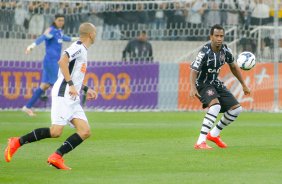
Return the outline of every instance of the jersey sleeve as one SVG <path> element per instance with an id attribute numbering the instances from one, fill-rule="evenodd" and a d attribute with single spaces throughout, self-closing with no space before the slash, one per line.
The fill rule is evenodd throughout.
<path id="1" fill-rule="evenodd" d="M 201 69 L 206 58 L 206 55 L 203 49 L 199 51 L 197 56 L 193 62 L 191 63 L 190 68 L 194 70 L 199 72 L 200 70 L 201 72 Z"/>
<path id="2" fill-rule="evenodd" d="M 63 35 L 62 37 L 63 41 L 70 42 L 71 42 L 71 37 L 67 36 L 68 35 Z"/>
<path id="3" fill-rule="evenodd" d="M 232 53 L 232 50 L 226 46 L 225 45 L 226 58 L 226 62 L 229 64 L 233 63 L 234 61 L 234 57 Z"/>
<path id="4" fill-rule="evenodd" d="M 64 51 L 64 53 L 68 56 L 69 60 L 70 61 L 71 61 L 77 58 L 81 55 L 82 52 L 81 47 L 77 46 L 79 45 L 73 44 L 71 46 Z"/>
<path id="5" fill-rule="evenodd" d="M 54 37 L 55 31 L 51 26 L 50 28 L 46 29 L 44 33 L 35 40 L 35 44 L 38 45 L 43 42 L 43 41 L 48 40 Z"/>

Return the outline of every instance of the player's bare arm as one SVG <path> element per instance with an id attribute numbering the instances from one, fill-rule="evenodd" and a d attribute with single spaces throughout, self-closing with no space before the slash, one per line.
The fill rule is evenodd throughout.
<path id="1" fill-rule="evenodd" d="M 87 92 L 87 96 L 86 99 L 89 100 L 96 100 L 98 96 L 95 90 L 91 89 L 90 88 Z"/>
<path id="2" fill-rule="evenodd" d="M 229 64 L 230 69 L 234 76 L 238 79 L 241 84 L 245 95 L 249 95 L 251 92 L 251 91 L 247 86 L 244 81 L 241 73 L 239 67 L 234 63 L 230 63 L 232 64 Z"/>
<path id="3" fill-rule="evenodd" d="M 88 85 L 83 84 L 81 89 L 86 93 L 86 99 L 89 100 L 93 100 L 91 99 L 96 100 L 98 96 L 98 95 L 95 90 L 92 89 L 87 86 Z"/>
<path id="4" fill-rule="evenodd" d="M 76 90 L 71 79 L 71 78 L 68 66 L 69 64 L 69 59 L 67 55 L 65 54 L 63 54 L 58 63 L 61 71 L 63 75 L 65 80 L 69 85 L 69 91 L 70 97 L 71 95 L 74 99 L 77 95 L 78 97 L 78 92 Z"/>
<path id="5" fill-rule="evenodd" d="M 190 73 L 190 97 L 195 98 L 196 96 L 199 97 L 200 97 L 200 96 L 197 90 L 195 83 L 196 83 L 196 79 L 198 74 L 198 72 L 194 70 L 191 70 Z"/>

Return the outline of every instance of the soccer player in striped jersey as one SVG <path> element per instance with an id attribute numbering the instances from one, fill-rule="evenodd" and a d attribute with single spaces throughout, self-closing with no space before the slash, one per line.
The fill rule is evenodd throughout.
<path id="1" fill-rule="evenodd" d="M 34 116 L 35 114 L 31 109 L 35 103 L 40 97 L 48 88 L 54 84 L 57 79 L 59 65 L 58 67 L 58 63 L 57 63 L 60 58 L 62 47 L 62 42 L 64 41 L 68 42 L 76 40 L 78 38 L 74 37 L 72 38 L 68 36 L 63 34 L 63 30 L 65 20 L 64 15 L 60 14 L 56 14 L 55 19 L 52 25 L 40 36 L 35 40 L 35 42 L 28 46 L 26 50 L 26 54 L 28 54 L 38 45 L 45 41 L 45 55 L 43 61 L 43 70 L 42 74 L 40 87 L 35 90 L 32 97 L 22 109 L 22 111 L 26 113 L 30 116 Z"/>
<path id="2" fill-rule="evenodd" d="M 208 111 L 205 116 L 202 125 L 199 138 L 197 142 L 194 146 L 195 149 L 213 149 L 205 143 L 207 139 L 215 143 L 222 148 L 226 148 L 227 144 L 222 141 L 220 137 L 220 133 L 225 127 L 229 125 L 235 120 L 242 110 L 242 108 L 239 103 L 232 94 L 218 78 L 221 67 L 226 63 L 228 64 L 231 71 L 241 84 L 245 95 L 250 94 L 250 90 L 245 83 L 243 79 L 239 68 L 234 62 L 234 58 L 229 48 L 223 43 L 224 39 L 224 28 L 219 25 L 214 25 L 210 31 L 210 43 L 203 46 L 195 60 L 191 64 L 190 69 L 191 67 L 190 83 L 191 87 L 189 96 L 193 98 L 198 97 L 202 103 L 204 108 L 208 107 Z M 217 124 L 213 127 L 218 115 L 221 111 L 224 114 Z"/>
<path id="3" fill-rule="evenodd" d="M 67 170 L 72 169 L 64 164 L 63 155 L 73 150 L 77 146 L 90 136 L 90 127 L 86 116 L 80 104 L 79 90 L 86 91 L 88 99 L 96 99 L 97 95 L 95 91 L 89 88 L 85 85 L 82 84 L 85 76 L 87 65 L 87 52 L 89 47 L 94 43 L 96 35 L 96 29 L 94 25 L 90 23 L 82 23 L 79 28 L 80 37 L 78 41 L 74 42 L 70 47 L 65 50 L 58 63 L 60 68 L 58 78 L 52 90 L 52 98 L 51 117 L 52 125 L 48 128 L 38 128 L 27 134 L 20 137 L 13 137 L 8 139 L 8 144 L 5 150 L 5 158 L 7 162 L 10 162 L 17 149 L 26 144 L 48 138 L 56 138 L 61 136 L 64 127 L 68 124 L 76 128 L 76 132 L 66 139 L 64 143 L 52 154 L 51 154 L 47 160 L 48 163 L 59 169 Z"/>

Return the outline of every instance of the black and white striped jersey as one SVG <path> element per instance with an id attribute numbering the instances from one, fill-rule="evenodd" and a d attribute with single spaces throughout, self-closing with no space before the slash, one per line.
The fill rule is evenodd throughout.
<path id="1" fill-rule="evenodd" d="M 87 64 L 87 49 L 80 40 L 72 43 L 72 45 L 65 50 L 64 53 L 68 56 L 69 60 L 69 71 L 71 76 L 71 80 L 72 80 L 77 91 L 79 92 L 83 83 L 84 77 L 86 72 Z M 58 74 L 58 78 L 53 87 L 52 92 L 52 96 L 55 96 L 66 97 L 70 98 L 69 92 L 69 86 L 65 80 L 61 70 L 59 70 Z"/>
<path id="2" fill-rule="evenodd" d="M 227 44 L 223 44 L 221 49 L 217 52 L 213 52 L 211 48 L 211 43 L 207 43 L 209 44 L 204 45 L 198 53 L 198 54 L 195 60 L 191 63 L 190 68 L 198 72 L 198 74 L 196 82 L 196 86 L 197 86 L 204 83 L 207 84 L 216 84 L 221 86 L 222 82 L 218 80 L 218 76 L 222 65 L 223 66 L 226 63 L 230 64 L 234 62 L 234 58 L 231 51 L 226 45 Z"/>

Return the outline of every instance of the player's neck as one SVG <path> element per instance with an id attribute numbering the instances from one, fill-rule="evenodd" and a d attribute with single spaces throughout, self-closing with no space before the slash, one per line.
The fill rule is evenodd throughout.
<path id="1" fill-rule="evenodd" d="M 88 48 L 92 45 L 91 44 L 89 40 L 89 39 L 84 38 L 80 38 L 80 40 L 85 47 Z"/>
<path id="2" fill-rule="evenodd" d="M 211 44 L 211 48 L 213 52 L 219 52 L 221 48 L 221 46 L 216 46 Z"/>

